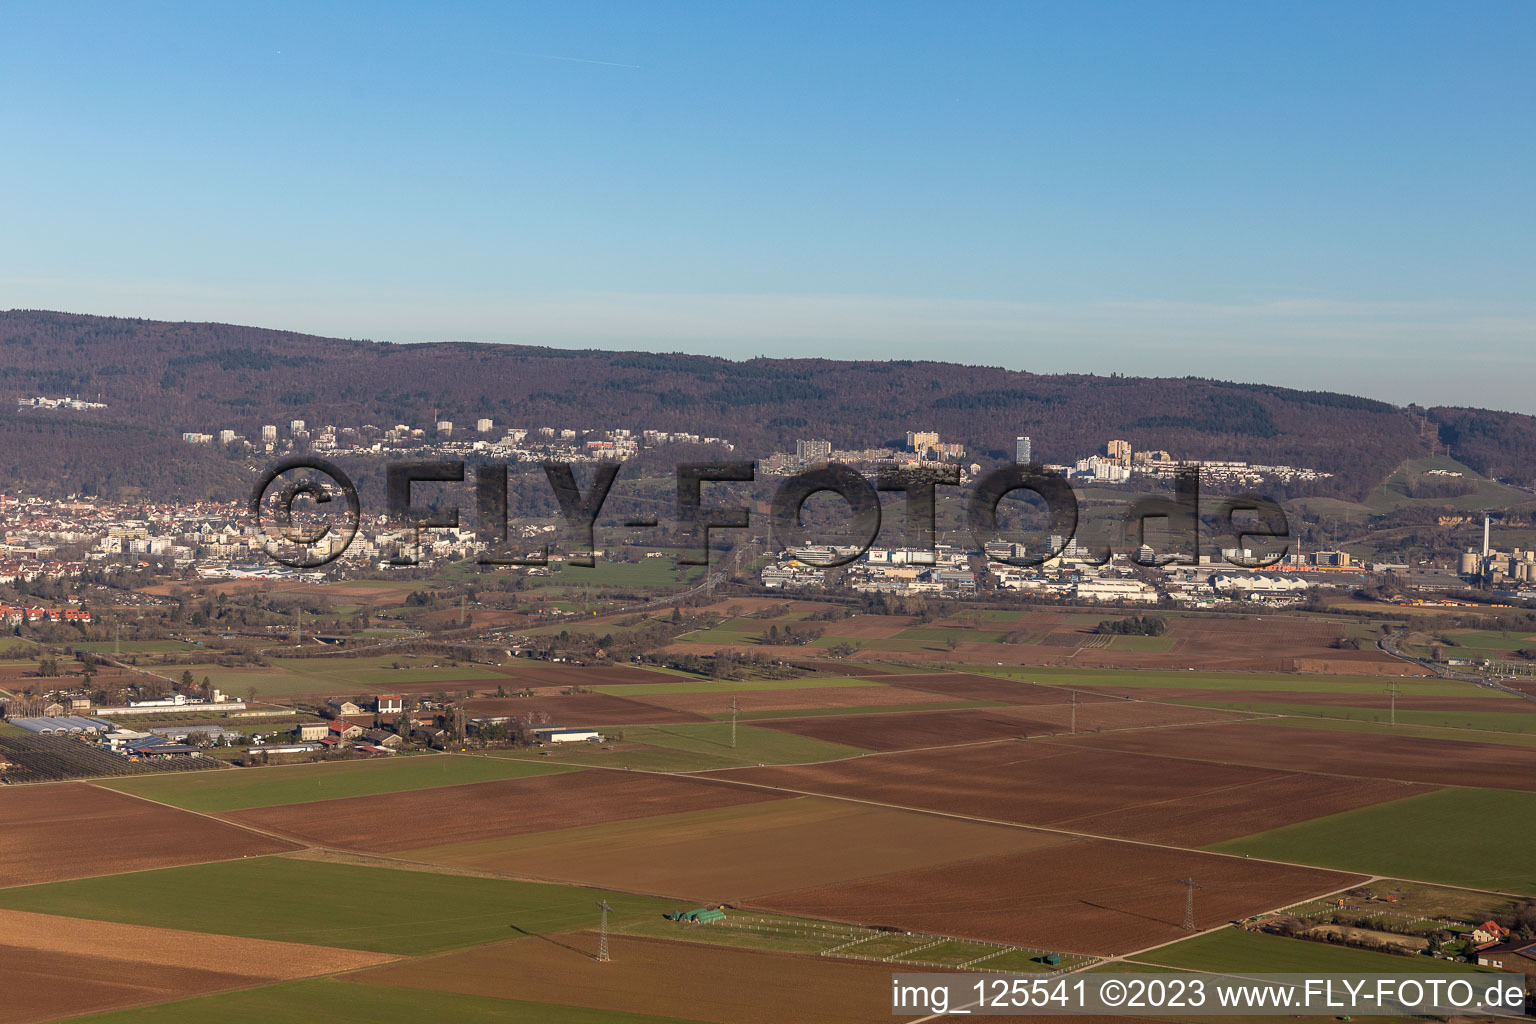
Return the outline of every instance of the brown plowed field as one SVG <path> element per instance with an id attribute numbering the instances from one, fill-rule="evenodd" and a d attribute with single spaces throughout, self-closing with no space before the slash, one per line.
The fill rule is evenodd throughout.
<path id="1" fill-rule="evenodd" d="M 530 720 L 551 722 L 575 727 L 650 724 L 672 724 L 709 721 L 705 716 L 687 711 L 674 710 L 657 704 L 594 693 L 564 695 L 560 694 L 536 693 L 533 697 L 481 698 L 470 701 L 466 712 L 472 716 L 495 716 L 508 715 Z M 548 716 L 539 720 L 538 715 Z"/>
<path id="2" fill-rule="evenodd" d="M 1062 733 L 1071 729 L 1073 714 L 1071 706 L 1044 706 L 820 717 L 766 721 L 755 724 L 780 731 L 873 750 L 888 751 Z M 1080 732 L 1157 727 L 1231 720 L 1237 713 L 1135 701 L 1080 704 L 1076 711 L 1076 726 Z"/>
<path id="3" fill-rule="evenodd" d="M 883 683 L 940 694 L 949 700 L 971 699 L 1024 705 L 1068 703 L 1071 697 L 1069 688 L 1048 686 L 997 677 L 959 672 L 937 672 L 933 673 L 891 674 L 871 678 Z M 1079 702 L 1120 700 L 1117 696 L 1095 694 L 1079 691 Z"/>
<path id="4" fill-rule="evenodd" d="M 0 961 L 5 973 L 5 995 L 0 1001 L 0 1024 L 21 1024 L 139 1004 L 180 999 L 199 994 L 376 965 L 396 959 L 388 955 L 114 923 L 82 920 L 0 909 Z M 218 965 L 222 971 L 187 964 Z"/>
<path id="5" fill-rule="evenodd" d="M 1070 646 L 963 643 L 953 652 L 946 649 L 903 650 L 898 654 L 902 661 L 950 665 L 960 662 L 1022 666 L 1162 670 L 1183 670 L 1286 673 L 1301 671 L 1312 673 L 1396 676 L 1429 676 L 1429 671 L 1375 651 L 1348 652 L 1325 649 L 1289 653 L 1237 644 L 1226 647 L 1198 641 L 1176 641 L 1174 650 L 1165 652 L 1121 650 Z M 852 656 L 857 659 L 875 661 L 893 656 L 891 652 L 867 647 Z"/>
<path id="6" fill-rule="evenodd" d="M 1196 894 L 1196 924 L 1203 928 L 1325 893 L 1360 880 L 1363 876 L 1102 840 L 1076 840 L 1025 852 L 871 878 L 755 900 L 752 905 L 767 910 L 1036 947 L 1099 954 L 1123 953 L 1184 936 L 1185 889 L 1177 880 L 1191 877 L 1205 887 Z"/>
<path id="7" fill-rule="evenodd" d="M 822 689 L 750 690 L 711 693 L 635 694 L 635 699 L 660 708 L 706 714 L 720 714 L 729 712 L 734 697 L 740 711 L 755 711 L 934 704 L 964 698 L 946 698 L 929 691 L 882 685 L 845 687 L 831 686 Z"/>
<path id="8" fill-rule="evenodd" d="M 702 903 L 738 902 L 745 898 L 996 854 L 1020 852 L 1063 841 L 1048 833 L 807 797 L 680 814 L 673 814 L 605 825 L 412 850 L 410 859 L 517 876 L 674 896 Z"/>
<path id="9" fill-rule="evenodd" d="M 225 817 L 320 844 L 363 852 L 394 852 L 432 845 L 465 842 L 783 798 L 778 794 L 704 780 L 598 770 L 589 770 L 393 794 L 350 798 L 230 812 Z"/>
<path id="10" fill-rule="evenodd" d="M 1236 702 L 1251 704 L 1315 705 L 1331 707 L 1352 707 L 1387 710 L 1392 702 L 1387 694 L 1326 692 L 1244 690 L 1240 691 L 1185 688 L 1158 688 L 1134 687 L 1135 696 L 1149 700 Z M 1397 710 L 1440 711 L 1483 711 L 1515 713 L 1536 715 L 1536 702 L 1500 698 L 1492 695 L 1456 697 L 1452 696 L 1400 695 L 1396 699 Z"/>
<path id="11" fill-rule="evenodd" d="M 86 784 L 66 783 L 0 788 L 0 887 L 133 871 L 284 852 L 294 846 L 201 816 Z"/>
<path id="12" fill-rule="evenodd" d="M 1366 778 L 1505 789 L 1536 792 L 1536 749 L 1493 744 L 1417 738 L 1406 740 L 1391 735 L 1241 724 L 1218 726 L 1195 726 L 1137 733 L 1102 734 L 1052 742 L 1102 749 L 1151 754 L 1203 765 L 1214 763 L 1285 768 L 1303 764 L 1308 771 Z"/>
<path id="13" fill-rule="evenodd" d="M 1196 847 L 1425 791 L 1422 787 L 1392 782 L 1367 783 L 1236 764 L 1215 764 L 1152 756 L 1116 754 L 1063 740 L 1001 743 L 870 756 L 820 765 L 758 767 L 711 773 L 726 778 L 808 792 L 1095 834 Z M 1106 737 L 1163 736 L 1188 729 L 1102 734 Z M 1214 733 L 1243 726 L 1231 725 L 1204 729 Z"/>
<path id="14" fill-rule="evenodd" d="M 349 981 L 579 1006 L 725 1024 L 848 1024 L 859 1021 L 883 1024 L 899 1019 L 890 1012 L 892 966 L 619 935 L 610 936 L 611 963 L 596 962 L 597 936 L 587 933 L 569 933 L 486 946 L 348 975 Z"/>
<path id="15" fill-rule="evenodd" d="M 4 999 L 0 1001 L 0 1024 L 27 1024 L 142 1004 L 177 1000 L 201 994 L 257 985 L 262 981 L 238 974 L 190 967 L 135 963 L 106 956 L 91 956 L 43 951 L 11 945 L 8 940 L 0 943 L 0 962 L 5 970 L 6 988 Z"/>

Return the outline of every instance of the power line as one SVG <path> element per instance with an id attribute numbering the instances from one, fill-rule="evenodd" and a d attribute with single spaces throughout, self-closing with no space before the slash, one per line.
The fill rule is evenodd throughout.
<path id="1" fill-rule="evenodd" d="M 731 696 L 731 703 L 730 707 L 731 713 L 731 748 L 735 749 L 737 745 L 737 724 L 738 702 L 737 696 Z"/>

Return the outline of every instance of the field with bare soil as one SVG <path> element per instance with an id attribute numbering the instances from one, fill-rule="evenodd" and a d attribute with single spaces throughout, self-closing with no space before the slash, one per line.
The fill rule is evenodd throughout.
<path id="1" fill-rule="evenodd" d="M 1208 927 L 1349 885 L 1363 876 L 1101 840 L 1067 840 L 1034 850 L 777 895 L 751 902 L 765 910 L 1036 947 L 1102 955 L 1122 953 L 1183 936 L 1185 889 L 1177 880 L 1192 877 L 1204 887 L 1197 894 L 1197 927 Z"/>
<path id="2" fill-rule="evenodd" d="M 1195 726 L 1147 732 L 1081 736 L 1058 742 L 1097 749 L 1158 755 L 1203 764 L 1216 763 L 1281 768 L 1299 767 L 1307 771 L 1368 779 L 1383 779 L 1536 792 L 1536 749 L 1450 740 L 1417 738 L 1407 742 L 1391 735 L 1273 727 L 1256 724 L 1236 724 L 1219 726 Z"/>
<path id="3" fill-rule="evenodd" d="M 0 887 L 277 853 L 295 848 L 290 844 L 191 813 L 86 784 L 66 783 L 0 788 Z"/>
<path id="4" fill-rule="evenodd" d="M 359 797 L 230 812 L 224 817 L 310 842 L 361 852 L 391 852 L 632 819 L 655 815 L 779 799 L 778 794 L 699 779 L 595 770 L 384 795 Z"/>
<path id="5" fill-rule="evenodd" d="M 395 959 L 389 955 L 71 918 L 0 909 L 0 961 L 5 973 L 5 994 L 0 1000 L 0 1024 L 22 1024 L 134 1005 L 179 999 L 194 995 L 381 964 Z"/>
<path id="6" fill-rule="evenodd" d="M 742 768 L 711 775 L 795 790 L 1086 833 L 1173 844 L 1198 846 L 1427 791 L 1422 787 L 1393 781 L 1342 779 L 1236 764 L 1199 763 L 1154 756 L 1118 756 L 1110 750 L 1084 747 L 1063 739 L 989 744 L 885 754 L 814 765 Z M 1138 733 L 1104 733 L 1104 737 L 1164 736 L 1181 730 L 1161 729 Z"/>
<path id="7" fill-rule="evenodd" d="M 410 859 L 511 875 L 683 897 L 700 902 L 732 902 L 755 896 L 994 854 L 1020 852 L 1057 841 L 1044 833 L 806 797 L 473 842 L 409 850 Z"/>
<path id="8" fill-rule="evenodd" d="M 594 958 L 598 936 L 583 932 L 488 946 L 353 974 L 349 981 L 548 1002 L 723 1024 L 849 1024 L 860 1021 L 883 1024 L 890 1021 L 890 966 L 619 935 L 610 937 L 611 963 L 598 963 Z"/>

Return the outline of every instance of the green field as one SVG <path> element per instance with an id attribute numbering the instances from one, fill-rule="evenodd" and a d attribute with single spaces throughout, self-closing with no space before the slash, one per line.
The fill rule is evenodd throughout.
<path id="1" fill-rule="evenodd" d="M 231 771 L 149 775 L 101 781 L 105 787 L 198 812 L 210 813 L 443 787 L 544 774 L 564 769 L 554 765 L 438 754 L 403 756 L 387 759 L 240 769 Z"/>
<path id="2" fill-rule="evenodd" d="M 1360 720 L 1292 717 L 1255 719 L 1254 723 L 1273 727 L 1310 729 L 1388 735 L 1409 738 L 1441 739 L 1462 742 L 1471 742 L 1530 747 L 1536 746 L 1536 736 L 1526 733 L 1493 732 L 1463 729 L 1447 729 L 1429 726 L 1401 724 L 1394 726 L 1386 723 Z"/>
<path id="3" fill-rule="evenodd" d="M 660 1017 L 380 985 L 371 977 L 366 984 L 323 978 L 281 984 L 71 1019 L 94 1024 L 204 1024 L 213 1020 L 225 1024 L 259 1024 L 296 1019 L 314 1011 L 333 1024 L 418 1024 L 425 1021 L 443 1021 L 458 1024 L 681 1024 L 681 1019 Z"/>
<path id="4" fill-rule="evenodd" d="M 1436 634 L 1452 641 L 1456 646 L 1447 648 L 1448 655 L 1455 656 L 1457 647 L 1483 651 L 1511 651 L 1525 648 L 1536 647 L 1536 639 L 1529 632 L 1477 630 L 1451 630 Z"/>
<path id="5" fill-rule="evenodd" d="M 1536 793 L 1481 789 L 1446 789 L 1329 816 L 1214 845 L 1215 850 L 1403 878 L 1536 895 L 1536 858 L 1517 853 L 1536 847 Z"/>
<path id="6" fill-rule="evenodd" d="M 528 578 L 528 589 L 581 589 L 588 588 L 659 589 L 667 590 L 679 588 L 701 575 L 703 566 L 678 567 L 672 558 L 645 559 L 634 563 L 608 561 L 599 556 L 593 568 L 583 568 L 570 566 L 555 568 L 549 576 Z"/>
<path id="7" fill-rule="evenodd" d="M 1365 499 L 1364 504 L 1370 510 L 1384 512 L 1406 507 L 1452 508 L 1462 510 L 1501 508 L 1526 504 L 1532 499 L 1529 494 L 1512 487 L 1494 482 L 1466 465 L 1444 455 L 1410 460 L 1404 463 L 1380 486 Z M 1462 474 L 1463 478 L 1476 485 L 1476 490 L 1463 496 L 1414 498 L 1409 495 L 1407 486 L 1412 476 L 1436 469 Z"/>
<path id="8" fill-rule="evenodd" d="M 167 639 L 159 640 L 125 641 L 119 643 L 115 641 L 105 641 L 78 643 L 70 646 L 98 653 L 112 654 L 118 651 L 124 654 L 182 652 L 196 649 L 195 645 L 182 641 Z"/>
<path id="9" fill-rule="evenodd" d="M 1002 702 L 986 701 L 955 700 L 901 705 L 884 705 L 872 706 L 768 710 L 738 713 L 738 721 L 759 721 L 780 719 L 850 715 L 890 714 L 910 712 L 992 708 L 1010 706 Z M 729 714 L 718 714 L 709 716 L 718 720 L 729 720 Z"/>
<path id="10" fill-rule="evenodd" d="M 456 691 L 465 688 L 457 681 L 504 680 L 505 676 L 485 666 L 472 664 L 446 665 L 441 658 L 403 655 L 383 655 L 360 657 L 274 658 L 268 667 L 243 666 L 231 668 L 212 663 L 181 665 L 145 666 L 166 675 L 177 676 L 189 670 L 195 679 L 209 678 L 212 685 L 234 696 L 244 697 L 253 686 L 259 696 L 284 695 L 330 695 L 352 697 L 361 692 L 386 692 L 395 684 L 443 682 L 445 690 Z M 397 663 L 403 666 L 400 670 L 391 667 Z"/>
<path id="11" fill-rule="evenodd" d="M 1321 972 L 1406 974 L 1479 971 L 1475 966 L 1421 956 L 1408 957 L 1230 928 L 1189 939 L 1133 959 L 1155 965 L 1203 971 L 1234 973 L 1310 973 Z"/>
<path id="12" fill-rule="evenodd" d="M 965 671 L 1025 680 L 1047 685 L 1117 688 L 1143 687 L 1204 689 L 1230 691 L 1315 692 L 1383 694 L 1389 682 L 1396 682 L 1400 693 L 1406 695 L 1475 697 L 1493 700 L 1517 698 L 1468 683 L 1439 679 L 1326 675 L 1298 675 L 1267 673 L 1212 673 L 1188 671 L 1109 670 L 1006 666 L 965 666 Z"/>
<path id="13" fill-rule="evenodd" d="M 331 681 L 331 686 L 343 686 L 347 684 L 386 686 L 396 683 L 413 683 L 469 679 L 503 679 L 501 674 L 485 666 L 461 663 L 451 666 L 438 659 L 395 655 L 347 658 L 272 659 L 273 665 L 296 676 L 316 677 Z M 392 667 L 397 663 L 405 667 L 398 669 Z"/>
<path id="14" fill-rule="evenodd" d="M 655 726 L 633 726 L 622 729 L 624 745 L 643 744 L 643 748 L 608 751 L 578 743 L 582 750 L 558 751 L 545 760 L 560 764 L 589 764 L 663 772 L 691 772 L 763 764 L 787 764 L 827 761 L 868 754 L 865 750 L 748 725 L 738 725 L 736 748 L 730 746 L 731 726 L 727 722 Z M 523 758 L 531 756 L 525 751 L 492 752 L 500 756 Z"/>
<path id="15" fill-rule="evenodd" d="M 635 696 L 641 694 L 687 694 L 807 690 L 852 687 L 876 687 L 884 684 L 857 677 L 832 678 L 816 676 L 792 679 L 776 680 L 671 682 L 635 684 L 601 685 L 587 687 L 592 691 L 613 696 Z"/>
<path id="16" fill-rule="evenodd" d="M 638 916 L 666 913 L 684 906 L 677 902 L 586 888 L 360 866 L 287 857 L 263 857 L 0 890 L 0 906 L 34 912 L 407 955 L 423 955 L 531 934 L 553 933 L 595 924 L 595 900 L 608 899 L 620 924 Z"/>

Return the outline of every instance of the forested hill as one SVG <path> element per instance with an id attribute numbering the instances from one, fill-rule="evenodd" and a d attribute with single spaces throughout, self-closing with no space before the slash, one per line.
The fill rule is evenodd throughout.
<path id="1" fill-rule="evenodd" d="M 166 494 L 225 494 L 236 467 L 218 452 L 180 444 L 180 432 L 231 429 L 252 437 L 263 423 L 429 425 L 434 415 L 464 425 L 489 416 L 500 426 L 682 430 L 732 439 L 743 457 L 764 457 L 802 437 L 824 438 L 848 448 L 890 444 L 912 429 L 933 429 L 984 457 L 1010 454 L 1015 434 L 1030 434 L 1043 461 L 1071 461 L 1100 449 L 1110 437 L 1192 458 L 1222 458 L 1317 467 L 1337 474 L 1325 492 L 1359 497 L 1386 477 L 1404 459 L 1425 453 L 1424 419 L 1463 462 L 1516 483 L 1536 478 L 1536 421 L 1530 417 L 1452 408 L 1410 410 L 1346 395 L 1204 380 L 1032 374 L 989 367 L 922 361 L 855 362 L 809 359 L 732 361 L 704 356 L 451 343 L 396 345 L 218 324 L 162 322 L 31 311 L 0 312 L 0 487 L 109 493 L 135 487 Z M 105 411 L 16 410 L 16 397 L 77 395 L 109 403 Z"/>

